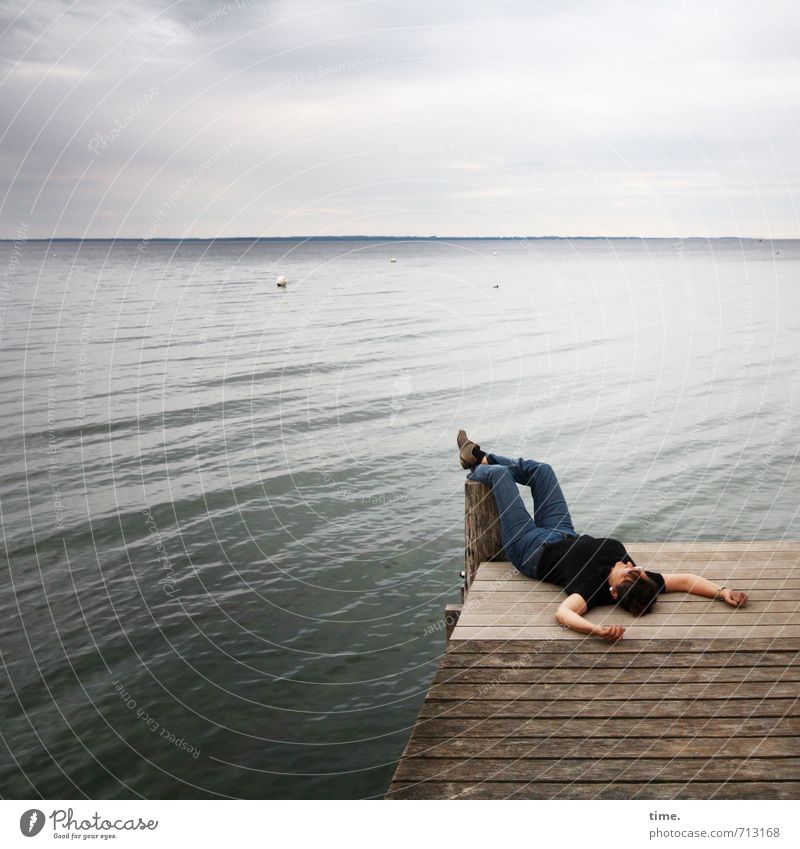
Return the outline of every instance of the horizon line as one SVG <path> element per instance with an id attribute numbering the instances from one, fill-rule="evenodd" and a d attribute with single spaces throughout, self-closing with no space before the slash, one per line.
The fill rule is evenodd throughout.
<path id="1" fill-rule="evenodd" d="M 552 240 L 698 240 L 706 241 L 723 240 L 752 241 L 800 241 L 800 236 L 789 237 L 751 236 L 703 236 L 699 235 L 663 236 L 612 235 L 600 236 L 576 235 L 561 236 L 553 235 L 490 236 L 392 235 L 372 235 L 354 234 L 343 236 L 321 235 L 265 236 L 223 236 L 215 237 L 188 236 L 180 237 L 84 236 L 18 237 L 0 237 L 0 242 L 42 242 L 75 241 L 138 242 L 146 244 L 152 242 L 183 242 L 192 241 L 203 242 L 226 241 L 366 241 L 370 240 L 399 241 L 455 241 L 476 240 L 499 241 Z"/>

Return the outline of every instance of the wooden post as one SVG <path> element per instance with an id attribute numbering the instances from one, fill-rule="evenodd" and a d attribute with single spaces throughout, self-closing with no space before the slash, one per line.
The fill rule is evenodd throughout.
<path id="1" fill-rule="evenodd" d="M 469 589 L 481 562 L 495 560 L 507 560 L 502 547 L 499 517 L 494 497 L 489 486 L 473 481 L 465 481 L 465 587 Z"/>

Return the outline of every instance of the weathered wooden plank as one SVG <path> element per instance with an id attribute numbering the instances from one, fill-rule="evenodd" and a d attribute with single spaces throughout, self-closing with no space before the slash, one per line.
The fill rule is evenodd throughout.
<path id="1" fill-rule="evenodd" d="M 637 565 L 659 572 L 692 572 L 699 573 L 704 567 L 736 569 L 745 572 L 749 570 L 756 572 L 767 570 L 775 570 L 779 572 L 791 572 L 800 561 L 798 556 L 768 557 L 757 557 L 750 555 L 737 556 L 731 555 L 704 555 L 692 557 L 673 555 L 640 555 L 636 561 Z M 479 566 L 476 575 L 482 579 L 511 576 L 523 578 L 527 577 L 507 561 L 486 561 Z M 668 564 L 672 567 L 687 563 L 687 568 L 675 568 L 663 569 L 656 567 L 659 563 Z"/>
<path id="2" fill-rule="evenodd" d="M 791 551 L 800 553 L 800 541 L 794 540 L 783 540 L 775 541 L 764 540 L 760 541 L 653 541 L 624 542 L 628 551 L 634 549 L 652 551 L 683 551 L 704 552 L 727 551 Z"/>
<path id="3" fill-rule="evenodd" d="M 731 639 L 700 640 L 690 639 L 657 639 L 630 644 L 622 640 L 613 644 L 595 639 L 584 640 L 577 646 L 565 646 L 558 641 L 538 640 L 484 641 L 483 645 L 478 641 L 472 641 L 468 644 L 448 644 L 447 653 L 462 652 L 483 652 L 490 654 L 509 652 L 538 654 L 551 652 L 571 657 L 577 654 L 597 653 L 610 655 L 614 653 L 630 652 L 639 654 L 645 652 L 660 654 L 685 653 L 733 652 L 742 651 L 754 652 L 771 651 L 800 651 L 800 638 L 794 637 L 771 638 L 755 637 L 744 640 L 740 637 Z"/>
<path id="4" fill-rule="evenodd" d="M 635 559 L 636 564 L 647 570 L 664 574 L 681 574 L 685 573 L 701 575 L 716 574 L 728 574 L 741 577 L 753 576 L 757 578 L 767 577 L 773 574 L 780 578 L 793 575 L 800 561 L 794 558 L 759 560 L 748 558 L 737 560 L 717 558 L 704 560 L 696 558 L 660 557 L 656 558 L 640 557 Z"/>
<path id="5" fill-rule="evenodd" d="M 409 781 L 430 779 L 461 781 L 499 780 L 514 781 L 586 781 L 648 781 L 656 778 L 663 781 L 721 781 L 733 779 L 741 781 L 769 781 L 781 777 L 794 781 L 800 773 L 800 757 L 774 758 L 750 758 L 745 760 L 734 758 L 718 757 L 711 759 L 673 758 L 664 760 L 652 759 L 632 760 L 612 758 L 598 759 L 527 759 L 511 760 L 484 758 L 475 758 L 467 760 L 443 758 L 439 759 L 407 758 L 399 763 L 395 781 Z"/>
<path id="6" fill-rule="evenodd" d="M 479 577 L 474 580 L 470 591 L 470 595 L 473 591 L 477 594 L 488 593 L 494 594 L 499 592 L 508 593 L 533 592 L 541 593 L 543 598 L 563 598 L 563 589 L 557 586 L 527 578 L 522 581 L 508 581 L 504 579 L 490 580 Z"/>
<path id="7" fill-rule="evenodd" d="M 662 595 L 658 600 L 654 611 L 663 615 L 686 614 L 703 617 L 725 615 L 737 612 L 751 614 L 793 613 L 797 622 L 800 618 L 800 597 L 796 600 L 756 600 L 749 598 L 747 605 L 737 610 L 718 600 L 695 597 L 688 597 L 682 601 L 668 595 Z M 529 614 L 548 614 L 552 617 L 561 600 L 532 601 L 508 599 L 505 593 L 501 596 L 493 595 L 490 600 L 481 601 L 469 598 L 469 614 L 498 614 L 502 613 Z"/>
<path id="8" fill-rule="evenodd" d="M 656 563 L 650 564 L 640 560 L 636 563 L 647 570 L 663 574 L 682 573 L 698 574 L 708 577 L 716 576 L 731 577 L 741 580 L 749 579 L 758 580 L 765 578 L 784 579 L 796 576 L 798 563 L 793 560 L 780 563 L 757 563 L 739 564 L 731 562 L 698 562 L 691 568 L 686 568 L 685 562 L 682 569 L 680 563 L 660 561 L 660 568 L 656 568 Z M 475 580 L 486 581 L 504 581 L 531 582 L 536 580 L 517 571 L 511 571 L 499 563 L 482 565 Z"/>
<path id="9" fill-rule="evenodd" d="M 653 611 L 645 617 L 635 617 L 627 611 L 608 607 L 591 610 L 584 618 L 595 624 L 620 624 L 626 627 L 646 627 L 650 628 L 702 626 L 715 627 L 753 627 L 767 625 L 791 625 L 799 620 L 794 613 L 782 612 L 770 615 L 766 612 L 752 613 L 742 610 L 714 615 L 706 615 L 683 611 Z M 559 627 L 555 617 L 555 611 L 551 609 L 537 612 L 479 612 L 462 615 L 459 625 L 463 628 L 496 627 Z"/>
<path id="10" fill-rule="evenodd" d="M 712 613 L 688 612 L 681 610 L 663 612 L 656 609 L 645 617 L 634 617 L 627 611 L 611 607 L 593 609 L 584 618 L 596 624 L 621 624 L 627 626 L 645 624 L 649 627 L 698 625 L 715 627 L 730 626 L 788 625 L 798 622 L 798 614 L 790 612 L 750 612 L 746 608 L 738 609 L 716 610 Z M 458 625 L 462 627 L 493 626 L 552 626 L 555 620 L 555 612 L 550 609 L 533 612 L 504 611 L 500 612 L 466 612 L 461 615 Z"/>
<path id="11" fill-rule="evenodd" d="M 548 715 L 543 717 L 458 718 L 444 717 L 422 718 L 415 727 L 413 739 L 460 737 L 464 739 L 517 738 L 555 738 L 565 741 L 572 739 L 585 740 L 625 739 L 631 736 L 653 736 L 653 725 L 650 717 L 632 718 L 623 723 L 612 721 L 604 722 L 595 718 L 568 717 L 554 718 Z M 739 718 L 696 718 L 693 722 L 679 723 L 665 723 L 660 728 L 672 738 L 690 738 L 701 737 L 712 738 L 751 737 L 787 737 L 796 738 L 785 743 L 789 752 L 798 744 L 797 737 L 800 733 L 800 717 L 774 717 L 747 716 Z"/>
<path id="12" fill-rule="evenodd" d="M 550 591 L 554 597 L 564 598 L 564 591 L 556 585 L 552 585 L 523 576 L 518 578 L 506 580 L 490 580 L 478 579 L 473 582 L 472 587 L 480 592 L 515 592 L 537 590 L 541 592 Z M 794 575 L 787 577 L 774 577 L 770 575 L 745 582 L 735 581 L 742 584 L 739 588 L 748 591 L 763 590 L 797 591 L 800 587 L 800 577 Z M 735 586 L 728 575 L 723 574 L 719 575 L 707 574 L 706 577 L 729 586 Z M 689 597 L 688 593 L 669 594 L 673 597 Z"/>
<path id="13" fill-rule="evenodd" d="M 749 593 L 758 592 L 760 597 L 775 599 L 790 599 L 797 596 L 800 591 L 800 563 L 796 570 L 788 576 L 781 576 L 771 572 L 762 576 L 743 577 L 720 572 L 713 574 L 705 574 L 704 577 L 719 587 L 726 587 L 743 590 Z M 476 594 L 475 599 L 483 598 L 486 593 L 494 595 L 502 593 L 504 598 L 511 594 L 517 596 L 522 593 L 538 592 L 546 594 L 526 600 L 547 602 L 552 599 L 562 600 L 567 593 L 564 589 L 555 585 L 522 576 L 518 578 L 509 578 L 496 581 L 477 580 L 472 584 Z M 661 593 L 658 600 L 691 601 L 704 601 L 708 600 L 700 595 L 676 591 L 669 593 Z"/>
<path id="14" fill-rule="evenodd" d="M 765 562 L 786 563 L 796 562 L 800 557 L 800 548 L 750 550 L 723 548 L 710 549 L 704 551 L 693 549 L 664 549 L 646 548 L 634 545 L 626 545 L 628 552 L 637 563 L 641 560 L 653 561 L 660 559 L 667 561 L 676 561 L 683 560 L 701 563 L 720 561 L 761 563 Z M 491 565 L 515 569 L 514 565 L 508 558 L 495 560 L 487 557 L 477 565 L 479 569 Z"/>
<path id="15" fill-rule="evenodd" d="M 739 552 L 725 551 L 703 552 L 642 552 L 629 549 L 628 552 L 638 565 L 664 563 L 684 563 L 688 564 L 721 563 L 728 563 L 744 565 L 767 566 L 779 565 L 784 566 L 795 564 L 800 560 L 800 552 L 779 552 L 775 551 L 767 552 Z M 682 571 L 694 572 L 694 565 Z M 494 563 L 502 562 L 495 559 Z"/>
<path id="16" fill-rule="evenodd" d="M 762 575 L 738 575 L 718 570 L 703 575 L 715 585 L 742 589 L 749 592 L 755 590 L 771 590 L 778 594 L 789 593 L 796 594 L 800 587 L 800 564 L 792 572 L 784 575 L 771 571 Z M 536 590 L 543 592 L 550 590 L 549 598 L 563 598 L 565 590 L 558 586 L 524 576 L 518 578 L 503 578 L 496 581 L 480 579 L 473 582 L 473 588 L 480 593 L 517 593 Z M 687 600 L 697 598 L 704 600 L 699 596 L 678 591 L 671 593 L 663 593 L 662 596 Z M 547 601 L 549 596 L 543 596 L 540 600 Z"/>
<path id="17" fill-rule="evenodd" d="M 781 667 L 770 666 L 756 667 L 747 666 L 722 668 L 706 667 L 665 667 L 643 668 L 637 663 L 621 668 L 573 668 L 566 666 L 544 669 L 521 666 L 511 668 L 479 666 L 474 668 L 439 667 L 433 684 L 480 683 L 493 683 L 499 680 L 505 683 L 532 684 L 536 683 L 549 684 L 612 683 L 622 686 L 639 683 L 661 684 L 759 681 L 766 682 L 785 681 L 800 682 L 800 660 L 791 666 Z"/>
<path id="18" fill-rule="evenodd" d="M 463 701 L 440 701 L 427 699 L 420 710 L 420 717 L 448 716 L 469 717 L 534 717 L 540 715 L 555 718 L 592 717 L 605 721 L 613 718 L 646 717 L 653 719 L 736 717 L 760 716 L 769 717 L 800 716 L 800 699 L 792 698 L 715 699 L 709 698 L 682 700 L 669 699 L 660 701 L 597 699 L 590 702 L 561 698 L 547 702 L 538 702 L 530 700 L 474 699 Z"/>
<path id="19" fill-rule="evenodd" d="M 750 558 L 735 560 L 718 558 L 710 559 L 679 557 L 644 557 L 634 558 L 637 565 L 650 572 L 658 572 L 665 574 L 689 572 L 699 575 L 705 575 L 711 572 L 736 575 L 754 575 L 764 578 L 769 572 L 781 576 L 796 574 L 799 560 L 792 558 L 757 560 Z M 481 565 L 475 576 L 482 581 L 494 581 L 515 578 L 523 580 L 537 580 L 521 573 L 510 564 L 498 561 Z"/>
<path id="20" fill-rule="evenodd" d="M 476 799 L 489 800 L 502 799 L 543 800 L 554 799 L 573 800 L 584 799 L 611 800 L 644 799 L 648 800 L 697 799 L 701 800 L 718 799 L 726 800 L 745 799 L 800 799 L 800 781 L 745 782 L 741 781 L 689 782 L 575 782 L 557 783 L 549 782 L 469 781 L 463 782 L 426 780 L 422 782 L 397 782 L 392 784 L 386 799 Z"/>
<path id="21" fill-rule="evenodd" d="M 797 577 L 798 561 L 787 561 L 780 563 L 748 564 L 737 564 L 729 562 L 698 562 L 694 564 L 662 561 L 649 563 L 641 559 L 636 563 L 647 571 L 663 574 L 696 574 L 711 578 L 715 576 L 730 577 L 737 580 L 759 580 L 771 578 L 786 580 Z M 484 583 L 488 581 L 493 582 L 515 581 L 521 584 L 538 582 L 547 583 L 518 572 L 504 569 L 503 564 L 495 563 L 482 566 L 474 579 Z"/>
<path id="22" fill-rule="evenodd" d="M 447 700 L 464 701 L 478 699 L 543 701 L 549 702 L 556 699 L 600 699 L 613 700 L 648 699 L 701 699 L 711 696 L 717 699 L 767 698 L 784 697 L 800 700 L 800 686 L 794 681 L 755 681 L 700 683 L 694 682 L 664 684 L 647 682 L 625 684 L 600 682 L 568 684 L 562 683 L 509 683 L 501 675 L 492 683 L 445 683 L 432 686 L 428 692 L 428 700 Z"/>
<path id="23" fill-rule="evenodd" d="M 734 638 L 746 639 L 760 637 L 774 638 L 800 635 L 800 625 L 732 625 L 718 626 L 702 623 L 684 626 L 649 626 L 636 621 L 631 617 L 623 640 L 640 640 L 692 638 L 699 639 Z M 589 637 L 558 626 L 536 626 L 532 627 L 520 626 L 480 626 L 474 627 L 459 623 L 453 633 L 451 642 L 470 640 L 577 640 L 586 641 Z"/>
<path id="24" fill-rule="evenodd" d="M 477 581 L 469 592 L 470 604 L 484 604 L 496 601 L 511 604 L 515 602 L 525 602 L 529 604 L 550 604 L 564 600 L 564 591 L 559 587 L 549 584 L 541 584 L 533 580 L 530 587 L 515 587 L 494 591 L 479 590 Z M 757 601 L 763 604 L 782 601 L 796 604 L 800 599 L 800 587 L 789 590 L 779 587 L 765 588 L 758 586 L 747 591 L 751 603 Z M 661 593 L 658 598 L 658 604 L 710 604 L 713 599 L 687 593 Z"/>
<path id="25" fill-rule="evenodd" d="M 772 757 L 781 758 L 800 755 L 800 746 L 795 745 L 793 751 L 787 751 L 787 739 L 778 737 L 745 737 L 730 739 L 715 737 L 682 738 L 651 736 L 585 740 L 581 739 L 528 738 L 484 739 L 477 737 L 456 737 L 446 738 L 414 738 L 406 751 L 406 757 L 431 758 L 490 758 L 494 759 L 613 758 L 704 758 L 723 757 L 727 758 Z"/>
<path id="26" fill-rule="evenodd" d="M 742 669 L 742 675 L 749 669 L 757 668 L 765 670 L 773 669 L 770 674 L 779 676 L 781 672 L 774 669 L 792 667 L 800 661 L 798 652 L 763 651 L 759 652 L 711 652 L 704 654 L 689 652 L 673 652 L 669 654 L 650 652 L 620 652 L 612 654 L 571 652 L 560 653 L 556 652 L 479 652 L 460 651 L 445 653 L 440 663 L 440 669 L 472 667 L 489 671 L 495 668 L 520 667 L 541 670 L 574 670 L 576 674 L 585 670 L 610 670 L 611 674 L 619 674 L 619 670 L 631 671 L 635 669 L 652 670 L 663 667 L 691 669 L 706 668 Z M 473 641 L 461 645 L 468 648 Z"/>

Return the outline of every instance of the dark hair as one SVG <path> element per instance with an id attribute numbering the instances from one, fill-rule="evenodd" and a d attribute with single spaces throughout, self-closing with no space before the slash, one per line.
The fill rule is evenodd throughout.
<path id="1" fill-rule="evenodd" d="M 620 606 L 636 617 L 645 615 L 651 611 L 655 605 L 659 590 L 657 584 L 646 573 L 642 572 L 635 577 L 628 578 L 617 586 L 617 601 Z"/>

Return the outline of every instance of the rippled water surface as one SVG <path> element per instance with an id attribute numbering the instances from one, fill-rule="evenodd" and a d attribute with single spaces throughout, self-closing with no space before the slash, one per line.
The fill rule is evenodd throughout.
<path id="1" fill-rule="evenodd" d="M 0 647 L 2 653 L 0 794 L 7 797 L 369 797 L 384 793 L 443 648 L 442 606 L 458 599 L 462 556 L 463 474 L 454 456 L 454 432 L 463 425 L 488 449 L 549 460 L 560 474 L 578 530 L 632 539 L 799 539 L 797 452 L 800 441 L 800 243 L 721 240 L 360 241 L 0 243 L 0 328 L 2 577 Z M 274 285 L 278 273 L 290 278 L 286 291 Z"/>

